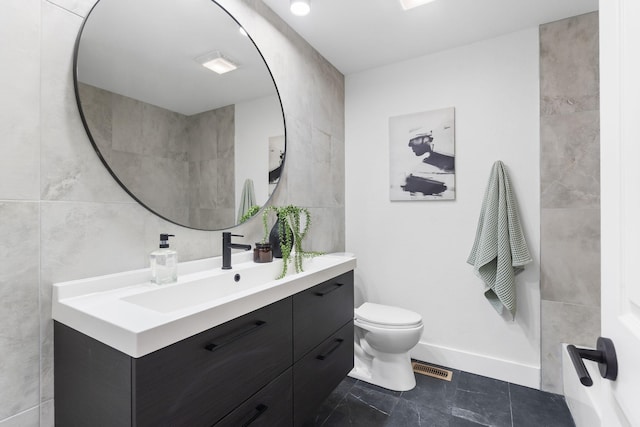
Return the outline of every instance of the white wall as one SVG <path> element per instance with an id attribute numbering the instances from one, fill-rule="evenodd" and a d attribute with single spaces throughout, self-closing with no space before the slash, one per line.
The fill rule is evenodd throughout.
<path id="1" fill-rule="evenodd" d="M 539 238 L 539 101 L 538 28 L 531 29 L 423 57 L 347 76 L 346 81 L 346 249 L 357 254 L 356 299 L 405 307 L 421 314 L 426 327 L 420 342 L 411 355 L 419 359 L 532 387 L 539 387 L 540 343 Z M 517 278 L 517 313 L 514 323 L 501 317 L 484 298 L 482 284 L 466 261 L 473 242 L 482 200 L 492 164 L 501 159 L 507 166 L 515 191 L 528 244 L 535 261 Z M 456 201 L 389 202 L 389 117 L 443 108 L 455 106 L 456 136 Z"/>

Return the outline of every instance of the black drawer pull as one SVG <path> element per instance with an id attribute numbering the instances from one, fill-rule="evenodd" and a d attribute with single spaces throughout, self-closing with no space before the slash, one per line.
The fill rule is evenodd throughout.
<path id="1" fill-rule="evenodd" d="M 243 427 L 247 427 L 251 424 L 263 414 L 265 413 L 268 408 L 267 406 L 263 404 L 259 404 L 255 409 L 256 413 L 245 423 L 241 426 Z"/>
<path id="2" fill-rule="evenodd" d="M 330 288 L 324 289 L 325 290 L 315 292 L 315 295 L 318 296 L 324 296 L 338 289 L 344 285 L 341 283 L 334 283 L 336 284 L 332 284 Z"/>
<path id="3" fill-rule="evenodd" d="M 255 332 L 261 328 L 262 326 L 266 325 L 266 321 L 256 321 L 247 328 L 241 331 L 232 336 L 227 338 L 222 341 L 217 343 L 213 342 L 206 345 L 205 349 L 210 351 L 214 351 L 243 337 Z"/>
<path id="4" fill-rule="evenodd" d="M 324 360 L 331 355 L 334 351 L 338 349 L 338 347 L 342 344 L 344 340 L 340 338 L 338 338 L 334 340 L 334 345 L 325 353 L 317 356 L 316 358 L 320 360 Z"/>

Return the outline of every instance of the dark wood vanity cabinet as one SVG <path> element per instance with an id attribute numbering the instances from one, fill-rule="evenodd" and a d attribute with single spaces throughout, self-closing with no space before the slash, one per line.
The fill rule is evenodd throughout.
<path id="1" fill-rule="evenodd" d="M 304 291 L 142 357 L 133 358 L 58 322 L 54 323 L 55 351 L 55 414 L 57 426 L 189 426 L 299 426 L 305 422 L 353 367 L 353 272 L 349 272 Z"/>

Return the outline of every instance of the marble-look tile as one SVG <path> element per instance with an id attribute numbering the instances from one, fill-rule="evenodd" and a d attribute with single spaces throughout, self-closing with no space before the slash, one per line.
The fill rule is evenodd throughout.
<path id="1" fill-rule="evenodd" d="M 426 401 L 400 399 L 397 405 L 387 421 L 384 425 L 386 427 L 405 427 L 409 426 L 422 427 L 450 427 L 450 421 L 451 417 L 446 407 L 438 409 L 428 405 Z"/>
<path id="2" fill-rule="evenodd" d="M 0 70 L 0 81 L 4 82 L 0 107 L 0 131 L 2 135 L 2 144 L 0 144 L 0 199 L 38 200 L 39 196 L 40 140 L 40 34 L 40 0 L 10 0 L 3 3 L 0 18 L 0 39 L 8 41 L 0 45 L 0 55 L 2 59 Z"/>
<path id="3" fill-rule="evenodd" d="M 312 122 L 313 126 L 331 135 L 344 139 L 344 92 L 345 88 L 344 77 L 338 70 L 323 57 L 319 53 L 314 51 L 312 56 L 313 60 L 312 89 L 315 96 L 312 105 Z"/>
<path id="4" fill-rule="evenodd" d="M 213 209 L 201 208 L 189 208 L 189 226 L 203 230 L 220 230 L 229 228 L 233 224 L 235 223 L 236 217 L 234 208 L 217 208 Z"/>
<path id="5" fill-rule="evenodd" d="M 0 255 L 3 265 L 0 274 L 0 311 L 2 318 L 0 325 L 0 353 L 2 360 L 0 367 L 0 420 L 17 414 L 39 404 L 39 320 L 38 316 L 39 252 L 39 236 L 38 232 L 39 216 L 38 204 L 29 202 L 0 202 L 0 233 L 3 237 L 0 246 Z"/>
<path id="6" fill-rule="evenodd" d="M 39 407 L 35 407 L 3 420 L 0 419 L 0 427 L 39 427 L 40 423 L 39 418 Z"/>
<path id="7" fill-rule="evenodd" d="M 218 186 L 219 175 L 217 171 L 219 164 L 216 160 L 199 161 L 189 162 L 189 184 L 187 188 L 189 198 L 188 203 L 189 207 L 198 208 L 215 209 L 218 205 Z M 221 166 L 224 167 L 224 162 L 221 162 Z"/>
<path id="8" fill-rule="evenodd" d="M 524 427 L 553 426 L 553 425 L 570 426 L 574 425 L 573 420 L 563 396 L 556 394 L 542 392 L 538 390 L 533 389 L 513 384 L 509 384 L 512 406 L 513 422 L 513 426 Z"/>
<path id="9" fill-rule="evenodd" d="M 384 425 L 400 399 L 396 396 L 381 390 L 377 390 L 372 387 L 367 387 L 363 382 L 357 382 L 335 408 L 323 425 L 328 427 L 333 426 L 358 426 L 367 427 Z"/>
<path id="10" fill-rule="evenodd" d="M 221 233 L 217 232 L 205 232 L 176 225 L 168 222 L 150 213 L 145 213 L 143 217 L 144 225 L 144 240 L 143 245 L 147 254 L 145 258 L 144 268 L 149 266 L 148 252 L 149 253 L 159 247 L 159 234 L 163 233 L 174 234 L 170 242 L 171 248 L 178 252 L 178 258 L 179 262 L 187 261 L 206 258 L 221 254 Z"/>
<path id="11" fill-rule="evenodd" d="M 138 100 L 113 94 L 112 98 L 112 149 L 123 153 L 146 154 L 145 146 L 146 142 L 143 136 L 143 127 L 144 123 L 143 119 L 144 103 Z"/>
<path id="12" fill-rule="evenodd" d="M 52 4 L 62 8 L 68 11 L 81 17 L 87 16 L 93 6 L 96 4 L 98 0 L 45 0 Z"/>
<path id="13" fill-rule="evenodd" d="M 315 186 L 312 161 L 313 157 L 313 147 L 310 142 L 312 139 L 312 127 L 307 123 L 297 119 L 292 116 L 287 116 L 287 151 L 285 163 L 285 168 L 288 176 L 287 197 L 291 203 L 302 206 L 315 206 Z"/>
<path id="14" fill-rule="evenodd" d="M 75 203 L 43 202 L 41 234 L 42 264 L 41 269 L 43 282 L 51 283 L 141 268 L 144 264 L 147 252 L 144 246 L 144 226 L 145 210 L 137 204 Z"/>
<path id="15" fill-rule="evenodd" d="M 48 400 L 41 403 L 40 408 L 40 427 L 55 427 L 55 409 L 54 400 Z"/>
<path id="16" fill-rule="evenodd" d="M 585 208 L 590 207 L 599 208 L 600 198 L 600 182 L 599 161 L 600 157 L 599 124 L 599 111 L 589 111 L 578 113 L 541 117 L 541 208 Z"/>
<path id="17" fill-rule="evenodd" d="M 344 141 L 332 136 L 331 141 L 331 173 L 332 179 L 331 183 L 332 191 L 332 202 L 331 206 L 345 206 L 345 178 L 346 174 L 345 167 L 345 146 Z"/>
<path id="18" fill-rule="evenodd" d="M 404 399 L 422 403 L 425 407 L 435 409 L 444 412 L 450 413 L 452 404 L 453 404 L 460 377 L 459 371 L 454 371 L 452 377 L 451 381 L 447 381 L 423 375 L 416 374 L 416 387 L 412 390 L 403 392 L 401 396 Z"/>
<path id="19" fill-rule="evenodd" d="M 216 118 L 216 122 L 215 131 L 217 135 L 217 157 L 221 159 L 233 159 L 234 155 L 235 139 L 235 106 L 232 105 L 216 109 L 213 112 Z"/>
<path id="20" fill-rule="evenodd" d="M 562 396 L 543 392 L 538 390 L 511 384 L 501 381 L 451 369 L 454 373 L 452 383 L 418 375 L 416 387 L 412 390 L 402 393 L 384 389 L 358 380 L 353 386 L 354 380 L 347 377 L 332 393 L 304 427 L 359 425 L 370 427 L 394 426 L 401 427 L 413 426 L 474 427 L 482 426 L 535 427 L 542 426 L 575 427 L 569 411 Z M 445 391 L 434 382 L 446 383 Z M 457 405 L 461 399 L 465 404 L 463 408 Z"/>
<path id="21" fill-rule="evenodd" d="M 466 419 L 465 418 L 461 418 L 454 416 L 452 416 L 449 421 L 448 427 L 453 427 L 486 427 L 486 424 L 477 423 Z"/>
<path id="22" fill-rule="evenodd" d="M 46 400 L 53 398 L 53 339 L 51 313 L 52 283 L 142 268 L 148 263 L 149 248 L 144 246 L 144 208 L 136 204 L 125 204 L 53 202 L 41 202 L 41 286 L 40 290 L 41 372 L 41 399 Z"/>
<path id="23" fill-rule="evenodd" d="M 542 209 L 541 214 L 541 298 L 545 300 L 600 307 L 600 209 Z"/>
<path id="24" fill-rule="evenodd" d="M 340 207 L 336 208 L 309 208 L 312 220 L 312 225 L 302 247 L 308 250 L 327 252 L 339 252 L 344 251 L 345 245 L 344 208 Z"/>
<path id="25" fill-rule="evenodd" d="M 99 105 L 88 112 L 98 116 L 91 119 L 92 125 L 103 127 L 99 122 L 106 121 L 100 116 L 104 116 L 103 109 L 109 109 L 111 121 L 112 148 L 120 152 L 138 154 L 150 157 L 171 159 L 178 161 L 186 161 L 188 140 L 187 124 L 188 118 L 181 114 L 134 99 L 106 91 L 102 91 L 111 97 L 102 96 L 95 101 Z M 85 101 L 83 96 L 83 111 Z"/>
<path id="26" fill-rule="evenodd" d="M 341 403 L 356 383 L 357 381 L 347 377 L 338 385 L 322 404 L 314 416 L 304 423 L 303 427 L 322 426 L 326 421 L 335 408 L 337 406 Z"/>
<path id="27" fill-rule="evenodd" d="M 235 111 L 234 106 L 228 106 L 194 115 L 186 118 L 186 126 L 189 144 L 186 146 L 188 159 L 191 161 L 197 161 L 214 160 L 220 158 L 233 158 L 233 146 L 235 138 Z"/>
<path id="28" fill-rule="evenodd" d="M 599 109 L 599 49 L 598 12 L 587 14 L 569 18 L 540 26 L 540 72 L 541 112 L 542 116 L 583 111 L 595 110 Z"/>
<path id="29" fill-rule="evenodd" d="M 112 144 L 113 140 L 112 130 L 113 126 L 113 112 L 112 105 L 114 94 L 108 91 L 83 83 L 78 83 L 78 89 L 82 111 L 84 117 L 91 134 L 91 139 L 97 146 L 103 158 L 109 163 L 113 146 Z"/>
<path id="30" fill-rule="evenodd" d="M 48 200 L 90 201 L 104 201 L 131 202 L 130 198 L 111 177 L 109 173 L 101 163 L 83 127 L 76 102 L 72 74 L 74 45 L 77 33 L 82 22 L 81 18 L 48 2 L 42 2 L 42 32 L 41 91 L 41 129 L 43 137 L 41 143 L 41 199 Z"/>
<path id="31" fill-rule="evenodd" d="M 188 143 L 186 118 L 184 115 L 162 108 L 145 103 L 143 103 L 142 110 L 142 129 L 143 153 L 150 156 L 162 157 L 167 159 L 187 161 L 187 149 Z"/>
<path id="32" fill-rule="evenodd" d="M 333 177 L 331 159 L 331 136 L 313 127 L 311 135 L 311 175 L 311 179 L 313 183 L 314 202 L 314 206 L 319 207 L 328 207 L 333 206 Z"/>
<path id="33" fill-rule="evenodd" d="M 541 384 L 542 390 L 559 394 L 563 394 L 562 375 L 562 343 L 569 343 L 594 349 L 597 338 L 600 334 L 600 307 L 592 307 L 542 300 L 541 305 Z"/>
<path id="34" fill-rule="evenodd" d="M 464 372 L 460 372 L 456 390 L 451 409 L 451 414 L 456 417 L 481 424 L 486 425 L 509 427 L 512 425 L 509 393 L 507 383 L 497 380 Z"/>
<path id="35" fill-rule="evenodd" d="M 215 171 L 210 171 L 215 173 L 217 177 L 217 190 L 216 205 L 218 208 L 235 210 L 235 163 L 233 157 L 228 158 L 220 158 L 215 161 Z M 235 221 L 231 221 L 227 225 L 236 223 Z"/>
<path id="36" fill-rule="evenodd" d="M 189 165 L 186 161 L 128 153 L 113 151 L 112 156 L 112 169 L 119 179 L 136 198 L 154 211 L 169 217 L 169 212 L 173 212 L 173 207 L 188 206 Z M 170 208 L 168 213 L 166 207 Z M 175 218 L 178 220 L 186 218 Z"/>

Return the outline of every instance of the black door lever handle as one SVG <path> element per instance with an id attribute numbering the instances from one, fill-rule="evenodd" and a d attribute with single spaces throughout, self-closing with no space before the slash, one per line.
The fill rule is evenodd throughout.
<path id="1" fill-rule="evenodd" d="M 594 361 L 598 363 L 600 373 L 603 378 L 615 381 L 617 377 L 618 370 L 617 359 L 614 345 L 610 338 L 599 337 L 597 340 L 597 350 L 592 349 L 578 348 L 573 345 L 568 345 L 567 350 L 581 383 L 585 386 L 589 387 L 593 385 L 593 381 L 586 368 L 582 359 Z"/>

